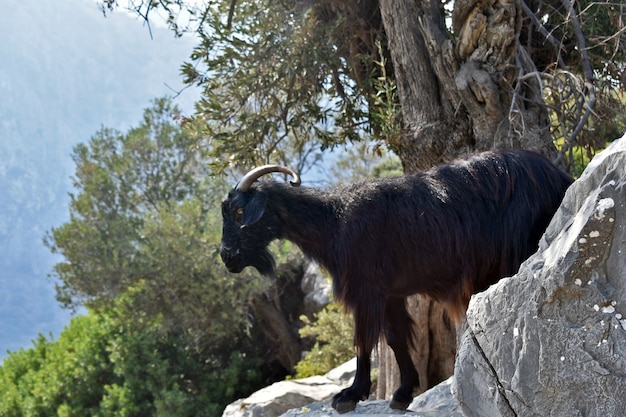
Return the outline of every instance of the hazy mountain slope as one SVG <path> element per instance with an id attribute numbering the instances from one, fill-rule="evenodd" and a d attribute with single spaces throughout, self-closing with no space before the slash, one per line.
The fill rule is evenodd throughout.
<path id="1" fill-rule="evenodd" d="M 141 23 L 121 13 L 104 18 L 92 0 L 62 0 L 54 2 L 35 0 L 3 0 L 0 16 L 0 358 L 6 351 L 29 346 L 31 340 L 40 332 L 58 334 L 69 318 L 69 313 L 60 309 L 54 298 L 53 284 L 47 277 L 55 260 L 41 242 L 45 232 L 67 220 L 67 195 L 71 190 L 71 177 L 74 167 L 69 154 L 74 144 L 87 141 L 102 125 L 125 130 L 139 121 L 144 108 L 148 107 L 152 98 L 174 94 L 166 85 L 180 89 L 179 67 L 191 50 L 192 40 L 176 39 L 167 30 L 153 28 L 154 40 L 150 39 L 148 31 Z M 180 106 L 190 112 L 195 92 L 187 91 L 181 97 Z"/>

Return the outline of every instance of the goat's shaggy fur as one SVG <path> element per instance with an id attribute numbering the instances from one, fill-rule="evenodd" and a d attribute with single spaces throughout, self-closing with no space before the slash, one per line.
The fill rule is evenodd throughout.
<path id="1" fill-rule="evenodd" d="M 401 386 L 394 394 L 391 407 L 406 408 L 411 401 L 413 388 L 419 384 L 418 375 L 407 351 L 412 338 L 411 323 L 404 298 L 415 293 L 426 294 L 448 305 L 451 318 L 458 321 L 465 313 L 471 294 L 483 290 L 501 278 L 515 273 L 522 261 L 532 254 L 572 180 L 540 155 L 522 149 L 484 153 L 412 175 L 366 181 L 335 191 L 295 187 L 271 181 L 254 183 L 247 191 L 233 189 L 221 206 L 224 220 L 221 256 L 230 271 L 239 272 L 246 266 L 254 266 L 263 274 L 272 275 L 275 263 L 266 246 L 274 239 L 287 239 L 297 244 L 306 255 L 323 265 L 332 276 L 335 296 L 354 316 L 357 353 L 357 373 L 353 385 L 335 396 L 333 405 L 340 413 L 354 409 L 358 401 L 367 398 L 370 388 L 370 354 L 382 333 L 396 355 L 401 374 Z"/>

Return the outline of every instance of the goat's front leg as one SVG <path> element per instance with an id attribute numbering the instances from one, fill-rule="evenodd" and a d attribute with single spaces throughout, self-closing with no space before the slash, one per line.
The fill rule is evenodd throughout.
<path id="1" fill-rule="evenodd" d="M 358 401 L 364 400 L 368 398 L 371 386 L 371 375 L 370 377 L 371 368 L 370 353 L 357 356 L 357 368 L 355 378 L 351 387 L 344 389 L 333 397 L 332 406 L 337 412 L 342 413 L 354 410 Z"/>
<path id="2" fill-rule="evenodd" d="M 380 335 L 382 328 L 382 308 L 379 308 L 375 305 L 370 305 L 364 308 L 354 308 L 353 312 L 355 327 L 355 343 L 357 351 L 357 365 L 356 374 L 352 385 L 334 396 L 332 402 L 332 407 L 336 409 L 339 413 L 344 413 L 355 409 L 358 401 L 368 399 L 371 386 L 371 353 Z"/>

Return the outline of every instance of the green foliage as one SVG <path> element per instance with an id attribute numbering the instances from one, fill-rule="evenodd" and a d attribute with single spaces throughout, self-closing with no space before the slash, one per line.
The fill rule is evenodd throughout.
<path id="1" fill-rule="evenodd" d="M 331 176 L 333 185 L 342 186 L 372 177 L 380 177 L 399 176 L 403 174 L 402 166 L 400 160 L 394 155 L 384 151 L 379 147 L 373 150 L 369 147 L 367 143 L 362 142 L 346 146 L 344 152 L 340 153 L 338 158 L 330 167 Z"/>
<path id="2" fill-rule="evenodd" d="M 399 176 L 403 175 L 403 170 L 402 165 L 399 159 L 395 157 L 390 157 L 383 160 L 372 168 L 372 176 L 376 178 L 381 178 Z"/>
<path id="3" fill-rule="evenodd" d="M 40 335 L 32 348 L 8 354 L 0 368 L 0 412 L 3 417 L 48 417 L 54 415 L 80 417 L 202 416 L 220 416 L 226 403 L 258 386 L 261 378 L 258 359 L 249 359 L 234 349 L 224 362 L 192 354 L 174 338 L 163 337 L 159 322 L 150 322 L 140 330 L 119 321 L 113 315 L 90 312 L 72 320 L 56 341 L 51 341 Z"/>
<path id="4" fill-rule="evenodd" d="M 604 148 L 607 142 L 622 136 L 626 126 L 626 102 L 623 98 L 626 78 L 626 36 L 623 30 L 623 22 L 626 17 L 626 9 L 609 0 L 591 1 L 550 0 L 542 2 L 526 2 L 535 10 L 536 22 L 531 19 L 529 28 L 525 29 L 527 39 L 521 39 L 530 45 L 529 53 L 541 73 L 544 99 L 550 114 L 552 138 L 559 149 L 572 175 L 580 175 L 586 160 Z M 543 33 L 539 36 L 532 30 L 534 26 L 541 26 L 549 36 L 548 43 Z"/>
<path id="5" fill-rule="evenodd" d="M 565 141 L 562 138 L 554 142 L 557 149 L 563 153 L 567 161 L 567 165 L 571 168 L 569 170 L 574 178 L 578 178 L 593 158 L 595 154 L 602 151 L 610 142 L 605 142 L 605 146 L 596 143 L 593 147 L 577 145 L 568 147 L 566 150 L 563 150 Z"/>
<path id="6" fill-rule="evenodd" d="M 324 32 L 312 10 L 304 10 L 298 5 L 289 6 L 284 2 L 238 1 L 230 27 L 225 18 L 231 2 L 219 2 L 204 15 L 203 27 L 199 32 L 201 41 L 190 57 L 195 62 L 184 64 L 183 71 L 187 82 L 202 85 L 203 95 L 197 107 L 197 118 L 203 122 L 207 136 L 212 138 L 213 154 L 216 158 L 212 166 L 217 170 L 226 168 L 229 164 L 250 165 L 272 161 L 290 165 L 302 172 L 304 167 L 318 159 L 323 148 L 359 138 L 359 127 L 364 121 L 363 102 L 345 96 L 345 89 L 354 87 L 345 84 L 345 64 L 334 51 L 329 32 Z"/>
<path id="7" fill-rule="evenodd" d="M 246 324 L 249 299 L 267 287 L 267 282 L 258 279 L 250 272 L 235 276 L 227 272 L 218 256 L 221 224 L 220 212 L 215 203 L 208 206 L 206 202 L 194 197 L 174 206 L 160 205 L 146 214 L 144 224 L 141 229 L 142 243 L 139 253 L 146 265 L 141 279 L 127 304 L 130 311 L 147 313 L 151 317 L 161 316 L 163 330 L 180 333 L 195 349 L 214 348 L 236 341 Z"/>
<path id="8" fill-rule="evenodd" d="M 347 315 L 336 303 L 331 303 L 315 316 L 315 320 L 311 321 L 305 315 L 300 318 L 305 324 L 299 333 L 303 337 L 313 338 L 315 342 L 314 346 L 296 366 L 295 378 L 302 378 L 310 376 L 324 374 L 350 359 L 354 356 L 353 335 L 353 328 L 351 316 Z"/>
<path id="9" fill-rule="evenodd" d="M 80 144 L 74 148 L 73 156 L 76 166 L 74 185 L 79 193 L 71 194 L 70 221 L 50 232 L 45 241 L 52 251 L 63 255 L 66 261 L 55 265 L 55 273 L 63 284 L 58 290 L 60 300 L 67 305 L 74 305 L 100 298 L 112 298 L 144 274 L 145 265 L 139 253 L 143 237 L 141 233 L 145 212 L 158 209 L 160 204 L 173 205 L 190 196 L 193 190 L 200 191 L 198 177 L 203 178 L 207 173 L 200 162 L 200 143 L 184 134 L 174 122 L 179 112 L 167 99 L 155 100 L 155 107 L 145 111 L 143 124 L 124 135 L 105 127 L 93 137 L 88 145 Z"/>
<path id="10" fill-rule="evenodd" d="M 392 73 L 387 73 L 388 64 L 384 49 L 379 40 L 376 44 L 379 59 L 375 62 L 377 70 L 376 73 L 372 74 L 373 86 L 375 93 L 372 98 L 372 103 L 370 115 L 377 130 L 376 136 L 382 143 L 386 143 L 390 149 L 397 151 L 401 145 L 402 127 L 402 122 L 401 109 L 398 96 L 395 79 Z"/>
<path id="11" fill-rule="evenodd" d="M 264 283 L 248 275 L 238 277 L 228 274 L 218 257 L 221 224 L 219 204 L 227 189 L 224 179 L 210 176 L 206 166 L 205 143 L 197 135 L 189 134 L 178 125 L 178 111 L 167 99 L 155 100 L 154 107 L 146 110 L 142 124 L 125 134 L 102 128 L 89 143 L 75 147 L 74 158 L 77 166 L 74 183 L 79 192 L 71 196 L 70 221 L 52 230 L 45 240 L 52 251 L 62 254 L 65 260 L 55 265 L 55 274 L 61 283 L 57 289 L 59 300 L 70 307 L 84 303 L 95 308 L 111 306 L 123 293 L 127 317 L 146 314 L 149 319 L 159 318 L 163 331 L 179 334 L 194 350 L 215 349 L 226 341 L 235 343 L 246 323 L 249 298 L 263 289 Z"/>
<path id="12" fill-rule="evenodd" d="M 607 64 L 612 66 L 619 63 L 623 63 L 626 56 L 626 39 L 620 32 L 623 28 L 623 19 L 626 13 L 623 7 L 610 0 L 578 0 L 572 2 L 580 28 L 585 37 L 593 67 L 599 70 L 612 71 L 618 71 L 619 65 L 608 69 Z M 572 19 L 576 17 L 569 13 L 566 7 L 567 2 L 560 0 L 549 0 L 538 4 L 537 15 L 542 17 L 545 21 L 545 26 L 553 29 L 552 35 L 557 39 L 562 39 L 564 43 L 562 54 L 571 70 L 580 73 L 582 72 L 582 62 L 581 55 L 577 53 L 572 53 L 576 44 L 576 28 Z M 538 53 L 543 50 L 538 48 Z"/>
<path id="13" fill-rule="evenodd" d="M 551 134 L 555 145 L 562 155 L 570 173 L 575 176 L 580 175 L 585 166 L 594 155 L 606 147 L 607 143 L 622 136 L 626 125 L 626 101 L 623 96 L 623 90 L 616 87 L 612 81 L 606 79 L 597 81 L 597 86 L 594 90 L 595 104 L 592 112 L 589 108 L 589 97 L 581 92 L 588 89 L 570 73 L 557 71 L 549 78 L 550 82 L 544 84 L 544 98 L 550 109 Z M 582 115 L 589 110 L 589 117 L 585 122 Z M 577 128 L 581 129 L 577 136 L 572 136 L 572 132 Z"/>
<path id="14" fill-rule="evenodd" d="M 298 300 L 287 300 L 278 285 L 290 288 L 298 285 L 293 278 L 278 278 L 275 283 L 259 279 L 255 271 L 229 275 L 219 258 L 221 219 L 220 202 L 229 187 L 223 178 L 209 175 L 205 142 L 193 122 L 181 120 L 169 100 L 162 99 L 146 110 L 143 122 L 125 135 L 104 128 L 86 144 L 75 147 L 76 174 L 74 180 L 77 192 L 71 196 L 70 221 L 50 231 L 45 243 L 64 258 L 53 269 L 59 281 L 58 298 L 68 306 L 87 305 L 90 310 L 89 316 L 76 318 L 55 343 L 41 337 L 34 349 L 13 354 L 2 372 L 8 394 L 3 405 L 9 415 L 124 416 L 219 415 L 226 404 L 279 377 L 292 365 L 276 366 L 268 357 L 273 347 L 258 318 L 252 315 L 256 299 L 265 300 L 268 292 L 279 294 L 271 304 L 277 313 L 299 315 Z M 280 259 L 290 259 L 290 244 L 279 247 Z M 301 267 L 301 263 L 293 262 L 292 269 Z"/>
<path id="15" fill-rule="evenodd" d="M 165 10 L 170 25 L 176 32 L 189 31 L 199 35 L 200 43 L 182 69 L 186 82 L 200 86 L 204 91 L 195 116 L 213 140 L 214 169 L 270 162 L 280 162 L 304 171 L 308 161 L 317 162 L 324 148 L 361 140 L 397 151 L 407 144 L 404 130 L 417 128 L 403 125 L 394 69 L 389 60 L 395 51 L 389 51 L 378 2 L 285 2 L 219 1 L 204 5 L 176 0 L 150 2 L 130 1 L 130 8 L 145 18 L 156 9 Z M 626 107 L 620 97 L 626 85 L 626 34 L 623 30 L 626 8 L 614 1 L 526 0 L 518 45 L 528 53 L 538 71 L 521 73 L 505 94 L 516 94 L 522 84 L 537 78 L 545 88 L 542 99 L 522 98 L 531 106 L 538 105 L 553 112 L 551 131 L 554 141 L 565 139 L 564 153 L 576 145 L 592 156 L 605 142 L 621 135 L 626 128 Z M 443 2 L 441 21 L 432 20 L 453 42 L 459 34 L 443 23 L 453 7 L 463 17 L 464 2 Z M 189 21 L 181 25 L 175 16 L 190 15 Z M 454 95 L 455 85 L 442 86 L 442 90 Z M 518 109 L 511 108 L 509 117 L 518 118 Z M 415 8 L 428 8 L 427 2 L 419 1 Z M 115 1 L 103 0 L 104 7 L 113 7 Z"/>

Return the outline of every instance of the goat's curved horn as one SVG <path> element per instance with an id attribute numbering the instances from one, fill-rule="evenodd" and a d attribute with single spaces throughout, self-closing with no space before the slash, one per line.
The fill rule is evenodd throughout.
<path id="1" fill-rule="evenodd" d="M 235 189 L 239 191 L 247 191 L 256 180 L 260 177 L 269 173 L 276 172 L 284 173 L 293 177 L 294 179 L 290 181 L 291 185 L 296 187 L 301 184 L 301 180 L 299 174 L 289 168 L 279 165 L 265 165 L 253 169 L 246 174 L 239 182 Z"/>

